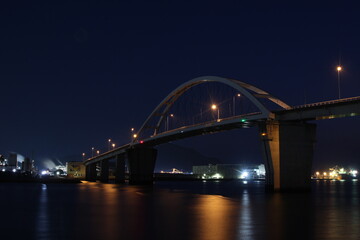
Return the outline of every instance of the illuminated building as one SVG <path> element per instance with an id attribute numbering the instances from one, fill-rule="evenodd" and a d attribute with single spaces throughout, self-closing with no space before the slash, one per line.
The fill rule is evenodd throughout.
<path id="1" fill-rule="evenodd" d="M 83 162 L 67 162 L 66 164 L 66 168 L 67 176 L 70 178 L 85 178 L 85 164 L 84 166 Z"/>
<path id="2" fill-rule="evenodd" d="M 193 174 L 196 174 L 200 176 L 204 179 L 265 179 L 265 169 L 264 164 L 256 165 L 258 164 L 219 164 L 213 165 L 209 165 L 193 166 Z"/>

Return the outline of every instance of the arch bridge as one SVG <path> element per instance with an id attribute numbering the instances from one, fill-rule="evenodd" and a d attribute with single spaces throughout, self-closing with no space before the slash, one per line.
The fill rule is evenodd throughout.
<path id="1" fill-rule="evenodd" d="M 164 98 L 161 102 L 152 112 L 140 128 L 132 142 L 91 158 L 85 160 L 86 170 L 86 179 L 90 181 L 96 180 L 96 165 L 100 163 L 100 177 L 105 183 L 108 179 L 108 160 L 116 157 L 116 176 L 117 182 L 123 182 L 125 173 L 125 159 L 128 159 L 129 175 L 129 182 L 133 184 L 153 183 L 153 173 L 156 159 L 157 151 L 154 147 L 161 144 L 180 139 L 234 129 L 254 127 L 258 128 L 266 169 L 266 186 L 273 190 L 305 190 L 310 188 L 310 178 L 316 131 L 316 124 L 306 122 L 312 120 L 318 120 L 360 115 L 360 97 L 335 100 L 292 107 L 269 93 L 254 86 L 237 80 L 212 76 L 206 76 L 193 79 L 181 85 Z M 230 101 L 228 114 L 220 114 L 220 106 L 212 104 L 210 118 L 203 117 L 207 112 L 201 112 L 202 120 L 169 128 L 169 121 L 172 117 L 171 109 L 179 102 L 181 98 L 197 86 L 214 83 L 228 86 L 235 94 Z M 237 111 L 239 107 L 236 103 L 236 95 L 246 100 L 248 105 L 253 105 L 252 111 L 244 112 Z M 270 110 L 266 103 L 272 104 L 277 110 Z M 185 109 L 180 103 L 180 109 Z"/>

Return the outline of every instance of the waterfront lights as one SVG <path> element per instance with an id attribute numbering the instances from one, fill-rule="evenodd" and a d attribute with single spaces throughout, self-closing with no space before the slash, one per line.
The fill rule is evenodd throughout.
<path id="1" fill-rule="evenodd" d="M 245 171 L 244 173 L 243 171 L 239 178 L 242 179 L 244 179 L 248 177 L 249 175 L 249 173 Z"/>
<path id="2" fill-rule="evenodd" d="M 210 178 L 215 179 L 221 179 L 224 177 L 218 173 L 215 174 Z"/>
<path id="3" fill-rule="evenodd" d="M 353 177 L 356 177 L 358 173 L 358 171 L 356 170 L 351 170 L 350 173 L 351 175 L 352 173 Z"/>

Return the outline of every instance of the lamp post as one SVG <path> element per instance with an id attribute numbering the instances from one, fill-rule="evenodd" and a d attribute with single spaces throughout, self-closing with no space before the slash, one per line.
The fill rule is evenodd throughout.
<path id="1" fill-rule="evenodd" d="M 111 144 L 111 139 L 108 139 L 108 149 L 110 152 Z"/>
<path id="2" fill-rule="evenodd" d="M 216 104 L 212 104 L 211 107 L 211 108 L 213 111 L 217 110 L 217 120 L 218 122 L 220 118 L 219 115 L 219 109 L 217 105 Z"/>
<path id="3" fill-rule="evenodd" d="M 233 96 L 233 116 L 237 115 L 236 114 L 235 109 L 236 109 L 235 105 L 236 107 L 236 97 L 240 97 L 241 95 L 239 92 L 237 95 Z"/>
<path id="4" fill-rule="evenodd" d="M 94 147 L 92 147 L 92 158 L 94 155 Z"/>
<path id="5" fill-rule="evenodd" d="M 174 116 L 174 114 L 169 114 L 168 116 L 167 114 L 166 127 L 166 131 L 170 130 L 169 129 L 169 115 L 172 119 Z"/>
<path id="6" fill-rule="evenodd" d="M 100 153 L 100 151 L 98 150 L 96 152 L 98 156 Z"/>
<path id="7" fill-rule="evenodd" d="M 340 76 L 341 78 L 340 73 L 342 71 L 342 67 L 340 65 L 337 67 L 337 71 L 338 85 L 338 98 L 340 99 L 341 98 L 340 85 Z"/>
<path id="8" fill-rule="evenodd" d="M 85 153 L 82 153 L 82 159 L 84 162 L 85 158 Z"/>
<path id="9" fill-rule="evenodd" d="M 130 139 L 131 141 L 135 138 L 137 137 L 133 137 L 137 135 L 135 133 L 134 135 L 135 128 L 131 128 L 131 135 Z"/>
<path id="10" fill-rule="evenodd" d="M 112 149 L 116 148 L 115 147 L 115 143 L 112 143 Z"/>

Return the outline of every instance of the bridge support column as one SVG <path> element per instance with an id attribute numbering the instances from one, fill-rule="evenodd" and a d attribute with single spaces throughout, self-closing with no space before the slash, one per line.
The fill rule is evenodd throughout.
<path id="1" fill-rule="evenodd" d="M 88 164 L 86 167 L 86 179 L 87 181 L 91 181 L 95 182 L 96 180 L 96 163 L 92 163 L 94 164 Z"/>
<path id="2" fill-rule="evenodd" d="M 266 185 L 269 190 L 280 191 L 293 191 L 310 190 L 311 186 L 311 172 L 313 156 L 316 131 L 316 125 L 302 122 L 285 122 L 269 121 L 259 126 L 265 160 L 266 176 Z"/>
<path id="3" fill-rule="evenodd" d="M 129 168 L 129 184 L 153 184 L 153 175 L 157 154 L 157 150 L 152 148 L 138 147 L 140 148 L 132 148 L 127 150 L 126 152 L 128 160 Z"/>
<path id="4" fill-rule="evenodd" d="M 116 163 L 115 178 L 115 182 L 118 183 L 124 183 L 125 181 L 125 155 L 123 154 L 121 155 L 117 155 L 116 158 Z"/>
<path id="5" fill-rule="evenodd" d="M 100 181 L 106 183 L 109 181 L 109 160 L 107 159 L 103 160 L 100 163 L 101 170 L 100 171 Z"/>

